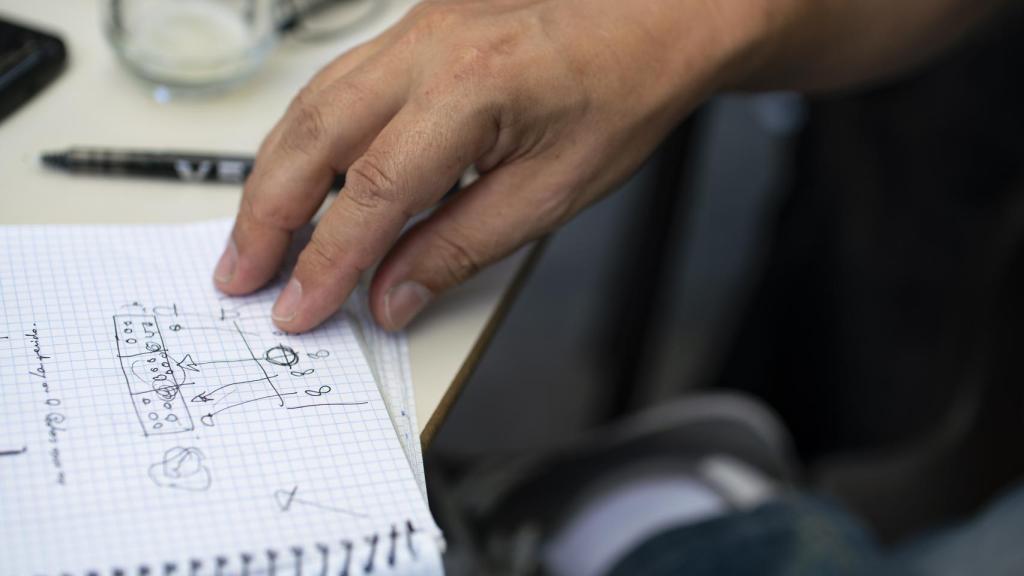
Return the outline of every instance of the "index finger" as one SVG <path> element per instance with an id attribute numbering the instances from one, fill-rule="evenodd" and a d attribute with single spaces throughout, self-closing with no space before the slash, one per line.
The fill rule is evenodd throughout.
<path id="1" fill-rule="evenodd" d="M 318 89 L 305 89 L 293 102 L 288 111 L 261 147 L 253 172 L 246 182 L 240 207 L 228 246 L 214 273 L 216 287 L 229 294 L 244 294 L 260 288 L 276 273 L 286 253 L 292 233 L 306 224 L 319 208 L 335 175 L 344 170 L 367 146 L 400 107 L 404 98 L 404 86 L 381 78 L 380 66 L 364 66 Z"/>
<path id="2" fill-rule="evenodd" d="M 473 162 L 494 142 L 488 127 L 494 125 L 470 114 L 461 114 L 456 104 L 437 107 L 411 101 L 387 126 L 364 154 L 348 170 L 345 187 L 316 228 L 309 244 L 301 253 L 291 279 L 275 304 L 273 317 L 278 326 L 290 332 L 301 332 L 315 327 L 334 313 L 344 302 L 362 274 L 387 252 L 405 224 L 413 215 L 435 203 Z"/>

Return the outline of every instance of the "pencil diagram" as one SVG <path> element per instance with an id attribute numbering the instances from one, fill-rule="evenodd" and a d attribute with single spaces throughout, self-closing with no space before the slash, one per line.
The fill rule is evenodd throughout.
<path id="1" fill-rule="evenodd" d="M 131 401 L 144 434 L 151 436 L 183 433 L 220 424 L 233 413 L 255 404 L 269 404 L 285 410 L 360 405 L 366 401 L 343 401 L 341 391 L 330 385 L 308 383 L 331 355 L 330 349 L 299 350 L 285 342 L 283 333 L 242 327 L 265 323 L 243 318 L 237 310 L 221 309 L 214 314 L 190 314 L 173 305 L 149 308 L 137 302 L 124 306 L 124 311 L 113 316 L 117 355 Z M 203 350 L 200 345 L 216 338 L 218 350 L 233 350 L 230 354 Z"/>

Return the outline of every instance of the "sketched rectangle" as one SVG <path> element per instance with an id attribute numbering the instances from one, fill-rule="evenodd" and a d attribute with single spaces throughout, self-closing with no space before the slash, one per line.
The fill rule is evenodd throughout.
<path id="1" fill-rule="evenodd" d="M 187 404 L 180 394 L 180 383 L 176 378 L 174 362 L 165 346 L 156 317 L 148 314 L 120 314 L 113 317 L 119 361 L 134 409 L 146 436 L 179 433 L 193 430 L 194 426 Z"/>

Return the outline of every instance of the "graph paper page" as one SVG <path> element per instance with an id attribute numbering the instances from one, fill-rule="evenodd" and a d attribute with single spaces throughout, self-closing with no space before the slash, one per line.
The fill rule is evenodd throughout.
<path id="1" fill-rule="evenodd" d="M 439 536 L 353 330 L 353 319 L 341 313 L 317 330 L 299 336 L 280 332 L 270 322 L 270 310 L 282 280 L 250 297 L 230 298 L 215 291 L 210 276 L 231 227 L 228 221 L 172 226 L 0 227 L 0 482 L 0 572 L 5 574 L 137 572 L 139 565 L 159 574 L 169 565 L 249 562 L 332 554 L 331 563 L 354 545 L 396 549 L 406 537 Z"/>

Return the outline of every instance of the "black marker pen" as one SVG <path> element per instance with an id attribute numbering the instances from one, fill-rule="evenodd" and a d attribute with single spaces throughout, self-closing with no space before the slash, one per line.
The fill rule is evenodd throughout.
<path id="1" fill-rule="evenodd" d="M 223 183 L 242 184 L 251 172 L 255 161 L 253 156 L 212 154 L 193 152 L 169 151 L 130 151 L 76 147 L 63 152 L 43 153 L 40 159 L 45 166 L 77 174 L 125 176 L 174 180 L 189 183 Z M 345 182 L 345 173 L 336 176 L 330 189 L 334 191 L 340 190 Z M 446 194 L 446 198 L 461 189 L 458 180 Z"/>
<path id="2" fill-rule="evenodd" d="M 64 152 L 44 153 L 41 158 L 43 165 L 76 174 L 111 175 L 176 180 L 188 183 L 226 183 L 239 184 L 244 182 L 251 172 L 255 160 L 253 156 L 212 154 L 196 152 L 166 151 L 129 151 L 89 148 L 72 148 Z M 332 189 L 339 190 L 344 183 L 344 174 L 340 174 L 334 181 Z"/>

